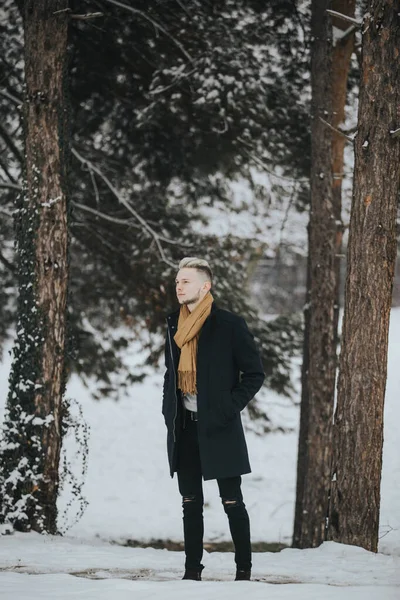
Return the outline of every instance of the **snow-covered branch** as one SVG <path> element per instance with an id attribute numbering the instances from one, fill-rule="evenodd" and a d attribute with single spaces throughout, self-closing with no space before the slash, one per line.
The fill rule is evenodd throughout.
<path id="1" fill-rule="evenodd" d="M 334 44 L 339 43 L 337 42 L 342 42 L 348 38 L 352 33 L 358 29 L 358 26 L 352 24 L 347 29 L 343 30 L 339 28 L 335 27 L 333 27 L 333 36 Z"/>
<path id="2" fill-rule="evenodd" d="M 359 28 L 362 26 L 362 22 L 353 17 L 330 9 L 326 9 L 326 12 L 332 16 L 336 17 L 345 21 L 349 22 L 353 24 Z"/>

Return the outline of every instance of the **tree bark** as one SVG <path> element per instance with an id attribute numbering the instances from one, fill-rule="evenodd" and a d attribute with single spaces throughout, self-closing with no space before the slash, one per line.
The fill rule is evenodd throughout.
<path id="1" fill-rule="evenodd" d="M 345 123 L 345 111 L 347 96 L 347 87 L 351 58 L 354 49 L 355 39 L 354 31 L 350 34 L 342 37 L 349 27 L 349 23 L 332 16 L 332 25 L 336 30 L 339 37 L 334 44 L 332 60 L 332 124 L 335 129 L 339 128 Z M 343 231 L 342 214 L 342 189 L 344 161 L 344 151 L 347 141 L 344 136 L 333 132 L 332 137 L 333 208 L 336 224 L 335 278 L 336 282 L 334 319 L 335 341 L 335 356 L 338 338 L 339 298 Z M 332 10 L 354 17 L 356 0 L 334 0 L 331 6 Z M 333 406 L 333 395 L 332 397 L 332 408 Z"/>
<path id="2" fill-rule="evenodd" d="M 363 24 L 362 65 L 358 119 L 358 130 L 356 138 L 354 182 L 350 225 L 342 343 L 339 368 L 338 395 L 333 432 L 333 453 L 328 530 L 328 539 L 361 546 L 372 551 L 377 551 L 378 541 L 383 434 L 383 414 L 387 369 L 388 332 L 396 252 L 396 218 L 399 188 L 400 164 L 399 140 L 390 136 L 390 131 L 399 127 L 400 29 L 398 15 L 400 11 L 400 0 L 370 0 Z"/>
<path id="3" fill-rule="evenodd" d="M 349 36 L 332 46 L 332 27 L 326 12 L 327 7 L 353 16 L 355 0 L 338 0 L 334 3 L 314 1 L 312 5 L 312 21 L 311 25 L 312 45 L 311 55 L 312 121 L 311 130 L 312 152 L 310 218 L 308 230 L 309 244 L 306 305 L 304 313 L 305 323 L 302 375 L 302 390 L 297 475 L 297 484 L 293 546 L 301 548 L 318 546 L 324 539 L 328 506 L 329 480 L 331 461 L 331 427 L 333 416 L 334 394 L 337 361 L 336 357 L 340 272 L 340 258 L 342 238 L 341 205 L 341 192 L 343 165 L 344 137 L 332 132 L 320 119 L 336 127 L 343 122 L 348 71 L 355 36 Z M 335 19 L 333 24 L 338 31 L 348 28 L 343 22 Z"/>
<path id="4" fill-rule="evenodd" d="M 26 95 L 24 108 L 26 159 L 26 191 L 20 202 L 17 219 L 17 248 L 19 259 L 19 296 L 17 338 L 11 375 L 4 434 L 5 443 L 2 457 L 4 461 L 2 519 L 13 523 L 16 529 L 57 532 L 57 513 L 56 506 L 59 478 L 58 472 L 62 435 L 62 400 L 65 384 L 64 360 L 66 333 L 66 313 L 68 274 L 68 239 L 66 173 L 68 142 L 66 93 L 65 87 L 66 75 L 68 13 L 62 11 L 68 7 L 68 0 L 24 0 L 25 65 Z"/>

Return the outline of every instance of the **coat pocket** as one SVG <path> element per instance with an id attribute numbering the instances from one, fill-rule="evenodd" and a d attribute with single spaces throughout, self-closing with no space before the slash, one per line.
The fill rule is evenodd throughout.
<path id="1" fill-rule="evenodd" d="M 220 406 L 223 419 L 225 423 L 229 423 L 236 415 L 233 404 L 231 391 L 230 389 L 220 390 Z"/>
<path id="2" fill-rule="evenodd" d="M 216 390 L 214 396 L 214 403 L 209 408 L 207 416 L 207 430 L 209 435 L 220 433 L 228 427 L 236 417 L 232 400 L 231 392 L 228 388 L 224 390 Z"/>

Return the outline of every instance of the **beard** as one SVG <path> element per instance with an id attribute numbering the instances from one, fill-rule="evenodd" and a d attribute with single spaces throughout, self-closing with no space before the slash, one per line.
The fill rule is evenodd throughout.
<path id="1" fill-rule="evenodd" d="M 194 294 L 192 297 L 191 297 L 187 299 L 179 299 L 180 304 L 184 305 L 193 304 L 199 301 L 200 299 L 200 289 L 195 296 Z"/>

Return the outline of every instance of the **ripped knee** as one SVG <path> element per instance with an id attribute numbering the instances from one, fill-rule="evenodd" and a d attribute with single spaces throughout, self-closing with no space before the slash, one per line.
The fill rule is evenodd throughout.
<path id="1" fill-rule="evenodd" d="M 198 495 L 186 495 L 182 497 L 182 505 L 188 507 L 194 505 L 199 506 L 203 506 L 203 497 Z"/>
<path id="2" fill-rule="evenodd" d="M 192 495 L 190 496 L 183 496 L 182 501 L 185 505 L 185 503 L 194 502 L 197 500 L 196 496 Z"/>
<path id="3" fill-rule="evenodd" d="M 230 508 L 238 506 L 240 506 L 242 502 L 237 499 L 227 499 L 223 498 L 222 501 L 224 508 Z"/>

